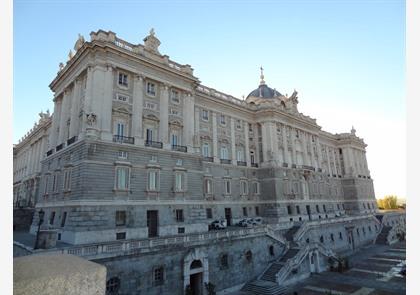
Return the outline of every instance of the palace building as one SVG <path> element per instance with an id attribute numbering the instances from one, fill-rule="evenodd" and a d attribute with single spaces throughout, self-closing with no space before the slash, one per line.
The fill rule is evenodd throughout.
<path id="1" fill-rule="evenodd" d="M 242 289 L 260 294 L 258 281 L 265 281 L 276 292 L 280 292 L 283 284 L 290 283 L 327 268 L 328 260 L 375 241 L 383 226 L 378 217 L 373 184 L 366 158 L 366 145 L 353 128 L 347 133 L 333 134 L 322 129 L 313 118 L 298 112 L 298 91 L 289 96 L 269 87 L 261 70 L 259 84 L 249 87 L 250 92 L 246 99 L 239 99 L 206 86 L 195 76 L 191 66 L 179 64 L 159 52 L 160 42 L 152 29 L 142 44 L 132 44 L 117 37 L 115 33 L 100 30 L 90 34 L 90 42 L 80 35 L 66 63 L 61 65 L 50 87 L 54 94 L 54 110 L 48 126 L 48 146 L 32 157 L 38 157 L 39 166 L 31 162 L 39 179 L 35 209 L 45 211 L 45 220 L 42 227 L 55 230 L 58 240 L 68 244 L 63 253 L 75 254 L 106 265 L 108 270 L 107 293 L 112 294 L 184 294 L 189 288 L 192 294 L 207 294 L 213 286 L 219 295 Z M 262 224 L 246 227 L 236 225 L 241 219 L 261 217 Z M 210 230 L 210 222 L 225 219 L 228 228 L 222 230 Z M 31 233 L 35 234 L 38 226 L 38 214 L 34 214 Z"/>

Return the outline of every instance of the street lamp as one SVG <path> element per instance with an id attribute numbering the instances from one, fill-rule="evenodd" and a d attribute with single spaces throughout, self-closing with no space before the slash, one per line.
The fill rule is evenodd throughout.
<path id="1" fill-rule="evenodd" d="M 39 218 L 37 234 L 36 235 L 36 239 L 35 243 L 34 250 L 37 249 L 38 249 L 38 241 L 39 237 L 40 227 L 44 220 L 44 218 L 45 212 L 41 209 L 38 213 Z"/>

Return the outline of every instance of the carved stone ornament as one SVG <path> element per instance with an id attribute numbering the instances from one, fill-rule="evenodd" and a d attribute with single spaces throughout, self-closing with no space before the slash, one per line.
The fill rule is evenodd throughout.
<path id="1" fill-rule="evenodd" d="M 97 115 L 93 113 L 90 113 L 86 114 L 87 125 L 88 124 L 90 126 L 94 126 L 96 125 Z"/>
<path id="2" fill-rule="evenodd" d="M 59 64 L 59 71 L 62 71 L 64 69 L 64 65 L 61 61 Z"/>
<path id="3" fill-rule="evenodd" d="M 154 53 L 160 54 L 159 53 L 158 48 L 161 43 L 155 36 L 155 33 L 153 27 L 150 31 L 149 35 L 143 39 L 144 43 L 145 49 Z"/>
<path id="4" fill-rule="evenodd" d="M 85 40 L 83 36 L 79 33 L 78 36 L 78 38 L 74 46 L 74 50 L 76 51 L 82 47 L 85 42 Z"/>

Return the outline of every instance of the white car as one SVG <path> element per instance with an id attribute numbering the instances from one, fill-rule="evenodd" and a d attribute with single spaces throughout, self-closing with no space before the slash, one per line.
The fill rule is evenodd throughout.
<path id="1" fill-rule="evenodd" d="M 256 217 L 252 219 L 255 226 L 256 225 L 261 225 L 263 221 L 262 217 Z"/>
<path id="2" fill-rule="evenodd" d="M 219 219 L 221 220 L 216 220 L 210 223 L 209 228 L 210 230 L 213 229 L 217 230 L 222 229 L 226 229 L 227 225 L 226 227 L 226 220 L 224 219 Z"/>
<path id="3" fill-rule="evenodd" d="M 253 222 L 252 218 L 245 218 L 241 220 L 237 223 L 238 226 L 245 227 L 249 227 L 255 225 L 254 220 Z"/>

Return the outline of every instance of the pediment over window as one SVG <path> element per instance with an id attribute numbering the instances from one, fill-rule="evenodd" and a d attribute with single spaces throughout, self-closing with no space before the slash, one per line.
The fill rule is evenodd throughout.
<path id="1" fill-rule="evenodd" d="M 127 108 L 123 106 L 119 106 L 117 107 L 113 107 L 112 111 L 116 113 L 124 114 L 129 115 L 131 114 L 130 110 Z"/>
<path id="2" fill-rule="evenodd" d="M 181 124 L 183 123 L 178 120 L 172 120 L 168 123 L 171 125 L 177 126 L 180 127 L 184 126 Z"/>
<path id="3" fill-rule="evenodd" d="M 142 117 L 145 119 L 146 119 L 154 121 L 159 121 L 159 118 L 156 116 L 152 114 L 148 114 Z"/>

